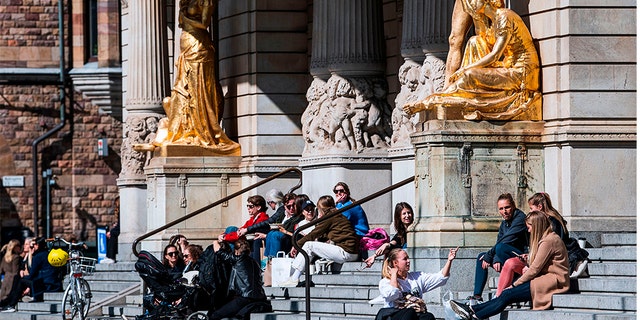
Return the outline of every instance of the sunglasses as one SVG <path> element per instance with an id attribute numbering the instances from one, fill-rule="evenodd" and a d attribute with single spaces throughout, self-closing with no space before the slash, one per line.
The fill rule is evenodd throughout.
<path id="1" fill-rule="evenodd" d="M 191 256 L 188 254 L 184 254 L 183 256 L 184 258 L 188 258 Z"/>
<path id="2" fill-rule="evenodd" d="M 288 209 L 293 209 L 297 206 L 294 204 L 290 205 L 286 205 L 285 207 Z"/>
<path id="3" fill-rule="evenodd" d="M 247 206 L 245 206 L 249 209 L 253 209 L 251 208 L 257 207 L 255 205 L 251 204 L 247 204 Z"/>
<path id="4" fill-rule="evenodd" d="M 167 255 L 171 257 L 178 256 L 178 253 L 175 251 L 171 252 L 167 252 Z"/>
<path id="5" fill-rule="evenodd" d="M 334 194 L 345 193 L 346 193 L 345 190 L 346 189 L 334 189 L 333 192 Z"/>

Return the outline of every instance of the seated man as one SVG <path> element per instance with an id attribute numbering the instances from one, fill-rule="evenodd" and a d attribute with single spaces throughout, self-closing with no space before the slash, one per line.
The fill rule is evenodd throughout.
<path id="1" fill-rule="evenodd" d="M 525 214 L 520 210 L 516 208 L 512 195 L 508 192 L 499 196 L 497 203 L 499 212 L 503 219 L 499 229 L 496 244 L 488 251 L 479 254 L 476 263 L 476 270 L 474 288 L 474 295 L 468 298 L 482 301 L 482 292 L 487 280 L 488 274 L 488 268 L 491 266 L 495 271 L 500 272 L 505 261 L 510 258 L 520 254 L 524 253 L 524 247 L 528 245 L 527 240 L 528 236 L 525 221 Z"/>

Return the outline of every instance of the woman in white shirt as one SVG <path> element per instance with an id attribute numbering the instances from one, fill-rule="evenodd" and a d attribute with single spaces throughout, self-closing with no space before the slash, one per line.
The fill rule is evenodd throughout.
<path id="1" fill-rule="evenodd" d="M 402 249 L 397 248 L 390 251 L 383 263 L 382 270 L 382 278 L 379 283 L 379 288 L 381 295 L 385 303 L 385 307 L 380 310 L 376 316 L 376 320 L 406 320 L 410 319 L 429 320 L 435 320 L 435 316 L 427 311 L 422 298 L 423 294 L 438 287 L 445 285 L 449 277 L 451 265 L 457 254 L 458 248 L 450 249 L 447 262 L 439 273 L 429 274 L 422 272 L 410 272 L 410 260 L 407 252 Z"/>

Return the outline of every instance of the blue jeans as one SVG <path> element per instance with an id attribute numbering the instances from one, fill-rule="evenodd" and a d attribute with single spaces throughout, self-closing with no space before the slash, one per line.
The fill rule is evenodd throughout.
<path id="1" fill-rule="evenodd" d="M 530 289 L 530 282 L 526 282 L 511 289 L 506 290 L 498 297 L 489 301 L 472 306 L 471 307 L 478 319 L 485 319 L 500 313 L 510 304 L 516 302 L 524 302 L 532 300 Z"/>
<path id="2" fill-rule="evenodd" d="M 478 255 L 476 262 L 476 269 L 474 287 L 474 295 L 480 296 L 485 286 L 488 276 L 488 268 L 483 270 L 482 266 L 483 260 L 480 260 L 481 257 L 488 253 L 487 252 L 483 252 Z M 519 254 L 522 254 L 522 250 L 516 248 L 508 244 L 498 243 L 495 247 L 495 254 L 493 260 L 490 264 L 498 263 L 502 266 L 506 260 L 510 258 L 516 256 L 511 252 L 514 251 Z"/>
<path id="3" fill-rule="evenodd" d="M 291 237 L 279 231 L 273 231 L 269 232 L 266 237 L 265 242 L 264 257 L 275 257 L 278 251 L 285 251 L 285 253 L 290 249 L 291 241 Z"/>

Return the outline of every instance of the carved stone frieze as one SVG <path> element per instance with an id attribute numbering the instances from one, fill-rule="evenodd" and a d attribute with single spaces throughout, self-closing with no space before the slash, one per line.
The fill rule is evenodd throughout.
<path id="1" fill-rule="evenodd" d="M 158 123 L 160 116 L 138 115 L 133 114 L 128 116 L 123 126 L 124 134 L 122 145 L 122 165 L 121 178 L 140 176 L 144 176 L 144 167 L 147 155 L 141 152 L 136 151 L 132 148 L 136 144 L 150 143 L 154 139 L 158 127 Z"/>
<path id="2" fill-rule="evenodd" d="M 394 147 L 411 146 L 410 134 L 416 132 L 416 127 L 420 121 L 419 114 L 409 115 L 401 109 L 402 107 L 409 102 L 421 101 L 431 94 L 443 88 L 445 79 L 444 77 L 445 63 L 437 57 L 431 55 L 427 55 L 422 66 L 411 60 L 407 59 L 404 64 L 400 67 L 398 76 L 401 87 L 400 91 L 395 100 L 395 107 L 392 115 L 393 133 L 391 141 L 391 145 Z"/>
<path id="3" fill-rule="evenodd" d="M 327 82 L 316 77 L 307 91 L 308 106 L 302 116 L 302 126 L 305 143 L 304 156 L 332 152 L 341 152 L 345 151 L 359 153 L 388 148 L 390 144 L 392 132 L 391 123 L 391 106 L 386 102 L 387 90 L 387 84 L 384 78 L 376 76 L 345 77 L 334 74 Z"/>

